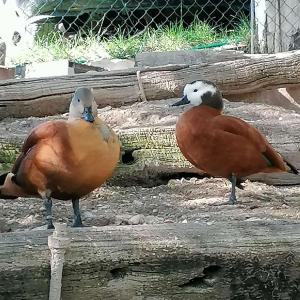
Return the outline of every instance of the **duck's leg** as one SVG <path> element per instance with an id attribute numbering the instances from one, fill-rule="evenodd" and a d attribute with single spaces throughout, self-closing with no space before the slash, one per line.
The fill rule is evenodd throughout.
<path id="1" fill-rule="evenodd" d="M 44 200 L 44 204 L 46 211 L 47 228 L 48 229 L 54 229 L 53 221 L 52 210 L 52 199 L 49 197 L 45 197 Z"/>
<path id="2" fill-rule="evenodd" d="M 232 184 L 231 193 L 229 199 L 229 204 L 236 204 L 237 201 L 235 191 L 237 183 L 237 179 L 235 175 L 233 173 L 229 178 L 229 179 Z"/>
<path id="3" fill-rule="evenodd" d="M 72 199 L 72 203 L 74 214 L 74 221 L 72 227 L 83 227 L 83 226 L 80 213 L 79 203 L 79 199 Z"/>

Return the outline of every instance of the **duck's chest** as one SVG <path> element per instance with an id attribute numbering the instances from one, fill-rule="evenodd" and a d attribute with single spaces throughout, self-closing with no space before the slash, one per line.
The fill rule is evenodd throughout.
<path id="1" fill-rule="evenodd" d="M 77 163 L 86 163 L 97 164 L 112 163 L 117 160 L 119 156 L 120 146 L 118 138 L 114 132 L 104 123 L 98 124 L 83 124 L 83 126 L 79 127 L 72 128 L 70 133 L 73 156 Z"/>
<path id="2" fill-rule="evenodd" d="M 176 124 L 176 137 L 177 141 L 180 145 L 179 146 L 191 147 L 192 146 L 199 143 L 205 145 L 210 135 L 210 130 L 211 119 L 205 118 L 200 115 L 190 114 L 188 112 L 180 116 Z"/>

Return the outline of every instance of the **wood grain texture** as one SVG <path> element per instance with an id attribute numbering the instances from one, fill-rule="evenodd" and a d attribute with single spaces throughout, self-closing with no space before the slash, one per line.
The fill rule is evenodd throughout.
<path id="1" fill-rule="evenodd" d="M 245 59 L 196 65 L 174 65 L 141 69 L 140 80 L 147 100 L 158 100 L 180 96 L 185 84 L 196 79 L 205 79 L 214 81 L 220 88 L 225 96 L 259 91 L 265 89 L 272 89 L 285 86 L 299 86 L 300 78 L 300 51 L 281 53 L 277 55 L 258 55 Z M 94 74 L 79 74 L 72 76 L 53 77 L 37 79 L 9 80 L 0 82 L 0 119 L 7 117 L 21 117 L 52 115 L 67 111 L 71 95 L 78 86 L 94 87 L 95 99 L 101 108 L 107 105 L 115 107 L 140 101 L 140 91 L 136 73 L 139 69 L 135 68 L 126 70 L 105 72 L 101 72 Z"/>
<path id="2" fill-rule="evenodd" d="M 300 241 L 299 222 L 260 222 L 232 222 L 208 224 L 174 224 L 139 226 L 125 226 L 96 228 L 70 229 L 71 247 L 66 253 L 62 285 L 62 298 L 78 300 L 85 299 L 183 299 L 255 299 L 300 299 Z M 32 231 L 25 232 L 2 234 L 0 241 L 0 299 L 23 299 L 40 300 L 47 299 L 49 280 L 49 250 L 47 246 L 47 237 L 50 231 Z"/>

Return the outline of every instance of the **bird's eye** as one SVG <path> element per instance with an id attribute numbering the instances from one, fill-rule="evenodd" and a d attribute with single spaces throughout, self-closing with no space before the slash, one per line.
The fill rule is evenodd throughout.
<path id="1" fill-rule="evenodd" d="M 78 97 L 78 102 L 80 102 L 80 99 Z"/>
<path id="2" fill-rule="evenodd" d="M 194 92 L 197 92 L 198 90 L 199 89 L 194 89 L 193 93 Z"/>

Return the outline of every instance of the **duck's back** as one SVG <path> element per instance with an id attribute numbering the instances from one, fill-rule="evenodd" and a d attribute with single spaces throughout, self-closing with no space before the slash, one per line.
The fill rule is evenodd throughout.
<path id="1" fill-rule="evenodd" d="M 272 148 L 263 136 L 253 127 L 240 119 L 228 116 L 221 115 L 218 111 L 208 107 L 195 107 L 184 113 L 179 119 L 176 126 L 176 136 L 178 144 L 184 156 L 194 165 L 200 169 L 212 175 L 217 176 L 228 177 L 233 173 L 240 177 L 242 177 L 259 172 L 272 172 L 286 170 L 282 159 Z"/>

